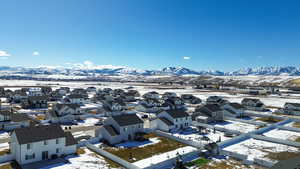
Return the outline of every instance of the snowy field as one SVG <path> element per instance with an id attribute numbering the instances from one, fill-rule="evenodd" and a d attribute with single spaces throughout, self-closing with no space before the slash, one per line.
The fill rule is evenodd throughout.
<path id="1" fill-rule="evenodd" d="M 300 133 L 298 132 L 289 131 L 285 130 L 275 129 L 273 130 L 272 130 L 263 134 L 264 135 L 268 137 L 271 137 L 281 139 L 293 141 L 297 139 L 298 138 L 300 138 Z"/>
<path id="2" fill-rule="evenodd" d="M 138 161 L 133 163 L 134 164 L 139 167 L 142 168 L 148 167 L 154 164 L 156 164 L 162 162 L 171 158 L 177 157 L 179 153 L 180 154 L 185 154 L 194 151 L 198 150 L 197 149 L 193 147 L 187 146 L 188 147 L 179 148 L 179 149 L 164 153 L 157 155 L 155 155 L 149 158 Z"/>
<path id="3" fill-rule="evenodd" d="M 202 143 L 205 144 L 208 142 L 204 140 L 203 141 L 203 136 L 205 136 L 209 138 L 210 140 L 215 142 L 220 140 L 221 138 L 221 141 L 224 141 L 232 138 L 228 137 L 226 137 L 223 132 L 217 131 L 213 132 L 213 130 L 209 130 L 210 132 L 206 134 L 202 134 L 195 132 L 184 132 L 172 134 L 175 136 L 186 140 L 189 140 Z"/>
<path id="4" fill-rule="evenodd" d="M 1 133 L 0 131 L 0 139 L 10 138 L 9 137 L 9 133 L 7 132 L 2 131 Z"/>
<path id="5" fill-rule="evenodd" d="M 245 155 L 248 155 L 248 160 L 252 160 L 255 158 L 259 158 L 268 161 L 275 161 L 266 157 L 267 154 L 268 156 L 268 152 L 274 152 L 272 153 L 281 152 L 287 152 L 285 151 L 292 152 L 299 152 L 298 148 L 297 148 L 290 146 L 263 141 L 254 139 L 251 138 L 237 144 L 232 145 L 228 147 L 224 148 L 224 150 L 226 150 L 234 152 Z"/>
<path id="6" fill-rule="evenodd" d="M 93 118 L 87 118 L 87 119 L 79 121 L 78 120 L 78 125 L 83 126 L 95 126 L 95 124 L 99 122 L 99 119 Z"/>
<path id="7" fill-rule="evenodd" d="M 221 127 L 226 128 L 226 129 L 239 131 L 243 133 L 248 133 L 248 132 L 256 130 L 257 126 L 250 124 L 234 121 L 230 121 L 228 120 L 222 123 L 218 123 L 214 126 Z"/>
<path id="8" fill-rule="evenodd" d="M 78 156 L 68 156 L 66 159 L 71 163 L 65 164 L 57 164 L 49 166 L 40 169 L 108 169 L 109 167 L 105 160 L 100 156 L 99 156 L 87 149 L 83 149 L 87 152 L 86 153 Z"/>
<path id="9" fill-rule="evenodd" d="M 9 149 L 9 143 L 1 143 L 0 146 L 0 151 L 4 150 Z"/>

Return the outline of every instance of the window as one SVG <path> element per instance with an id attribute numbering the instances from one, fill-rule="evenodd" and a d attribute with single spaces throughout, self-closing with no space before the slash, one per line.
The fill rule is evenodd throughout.
<path id="1" fill-rule="evenodd" d="M 56 150 L 56 153 L 60 153 L 60 149 L 58 147 Z"/>
<path id="2" fill-rule="evenodd" d="M 31 154 L 33 155 L 25 155 L 25 160 L 28 160 L 36 158 L 35 157 L 35 153 Z"/>
<path id="3" fill-rule="evenodd" d="M 59 139 L 57 137 L 56 142 L 56 144 L 59 144 Z"/>
<path id="4" fill-rule="evenodd" d="M 46 139 L 44 142 L 44 145 L 48 145 L 48 141 Z"/>
<path id="5" fill-rule="evenodd" d="M 27 148 L 28 150 L 32 148 L 32 145 L 31 144 L 27 144 Z"/>

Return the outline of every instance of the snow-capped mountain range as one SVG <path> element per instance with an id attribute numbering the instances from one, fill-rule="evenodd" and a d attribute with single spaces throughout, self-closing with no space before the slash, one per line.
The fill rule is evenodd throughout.
<path id="1" fill-rule="evenodd" d="M 99 66 L 90 65 L 73 65 L 68 67 L 56 66 L 50 66 L 28 67 L 14 67 L 4 66 L 0 67 L 0 73 L 3 75 L 15 75 L 19 74 L 26 75 L 67 75 L 86 76 L 109 75 L 141 75 L 145 76 L 156 75 L 204 75 L 227 76 L 235 76 L 258 75 L 270 75 L 275 76 L 279 75 L 300 76 L 300 68 L 296 67 L 289 66 L 285 67 L 264 67 L 250 68 L 242 69 L 230 72 L 216 71 L 212 70 L 206 71 L 197 71 L 182 67 L 167 67 L 160 70 L 143 70 L 122 66 L 103 65 Z"/>

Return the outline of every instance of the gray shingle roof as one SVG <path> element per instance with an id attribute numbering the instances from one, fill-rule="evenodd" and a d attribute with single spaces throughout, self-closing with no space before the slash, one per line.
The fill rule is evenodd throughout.
<path id="1" fill-rule="evenodd" d="M 243 109 L 245 107 L 241 105 L 242 104 L 236 103 L 229 103 L 229 105 L 236 109 Z"/>
<path id="2" fill-rule="evenodd" d="M 66 146 L 74 145 L 78 143 L 77 142 L 73 136 L 71 132 L 65 132 L 66 140 Z"/>
<path id="3" fill-rule="evenodd" d="M 178 110 L 167 110 L 166 113 L 168 113 L 171 117 L 176 118 L 181 118 L 189 116 L 190 115 L 183 110 L 176 109 Z"/>
<path id="4" fill-rule="evenodd" d="M 36 142 L 53 139 L 66 137 L 64 138 L 70 137 L 70 135 L 66 134 L 59 125 L 41 125 L 37 126 L 32 126 L 24 128 L 19 128 L 14 130 L 15 133 L 19 144 L 24 144 Z"/>
<path id="5" fill-rule="evenodd" d="M 300 107 L 300 103 L 292 103 L 288 102 L 285 104 L 289 104 L 295 107 Z"/>
<path id="6" fill-rule="evenodd" d="M 169 126 L 173 126 L 175 124 L 173 123 L 167 119 L 163 117 L 159 117 L 159 119 L 167 125 Z"/>
<path id="7" fill-rule="evenodd" d="M 103 125 L 103 127 L 111 136 L 115 136 L 119 135 L 119 134 L 115 128 L 111 125 Z"/>
<path id="8" fill-rule="evenodd" d="M 123 115 L 112 116 L 113 119 L 121 126 L 126 126 L 131 125 L 144 123 L 143 122 L 136 114 L 121 114 Z"/>

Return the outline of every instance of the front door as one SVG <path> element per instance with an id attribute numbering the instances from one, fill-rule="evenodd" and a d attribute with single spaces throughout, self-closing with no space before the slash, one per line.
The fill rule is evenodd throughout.
<path id="1" fill-rule="evenodd" d="M 44 151 L 43 153 L 42 151 L 42 160 L 44 160 L 48 159 L 48 151 Z"/>

